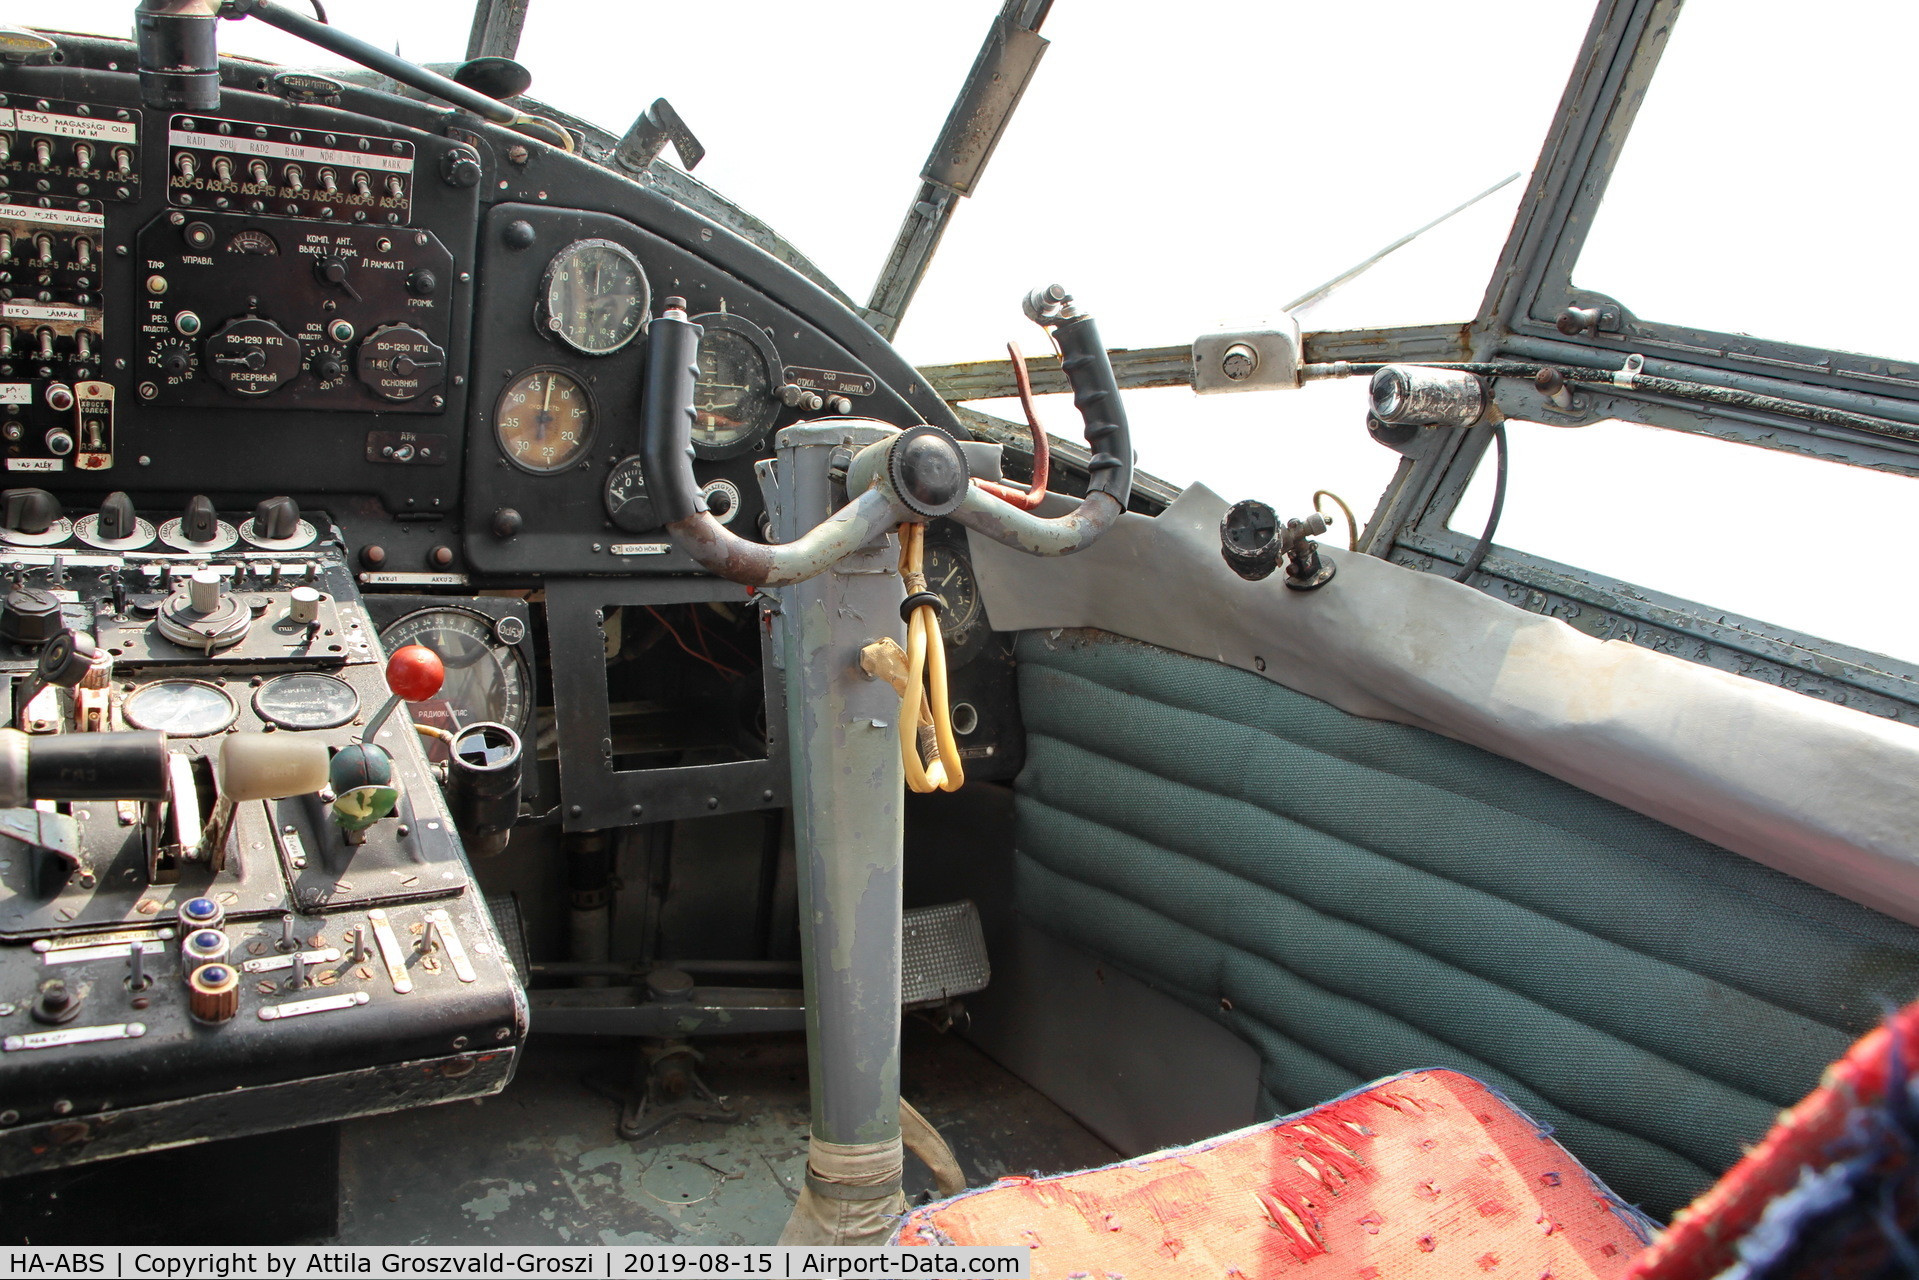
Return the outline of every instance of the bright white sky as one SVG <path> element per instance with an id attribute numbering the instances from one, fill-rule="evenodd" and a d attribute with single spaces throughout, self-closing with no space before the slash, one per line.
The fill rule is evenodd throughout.
<path id="1" fill-rule="evenodd" d="M 1175 10 L 1123 0 L 1058 0 L 1042 31 L 1053 44 L 974 198 L 963 203 L 897 340 L 915 363 L 995 358 L 1010 337 L 1038 353 L 1045 341 L 1018 313 L 1026 289 L 1058 279 L 1095 311 L 1112 346 L 1182 344 L 1201 332 L 1273 323 L 1279 305 L 1514 171 L 1529 171 L 1592 12 L 1591 0 L 1383 0 L 1352 6 L 1200 0 Z M 1919 325 L 1908 303 L 1860 288 L 1880 272 L 1814 255 L 1813 245 L 1887 244 L 1905 210 L 1906 173 L 1872 154 L 1884 138 L 1818 122 L 1840 90 L 1841 122 L 1891 112 L 1919 11 L 1872 3 L 1872 20 L 1810 25 L 1796 0 L 1689 0 L 1660 77 L 1578 277 L 1650 317 L 1860 346 Z M 698 176 L 778 229 L 856 298 L 865 299 L 918 183 L 917 173 L 1001 0 L 714 0 L 693 6 L 533 0 L 520 52 L 538 97 L 619 133 L 653 97 L 669 98 L 709 150 Z M 1912 481 L 1623 426 L 1579 432 L 1517 429 L 1503 542 L 1678 594 L 1919 661 L 1919 604 L 1888 604 L 1872 549 L 1897 544 Z M 1303 514 L 1318 487 L 1340 492 L 1365 520 L 1398 459 L 1364 434 L 1364 386 L 1356 380 L 1291 393 L 1198 398 L 1179 388 L 1128 396 L 1143 468 Z M 1525 185 L 1518 181 L 1301 315 L 1307 329 L 1468 320 L 1475 311 Z M 326 0 L 333 23 L 424 62 L 463 57 L 471 0 Z M 126 34 L 132 0 L 0 0 L 0 21 Z M 223 51 L 320 66 L 330 56 L 253 21 L 221 24 Z M 1781 551 L 1842 511 L 1836 542 L 1855 544 L 1847 575 L 1783 567 Z M 1797 188 L 1769 180 L 1760 200 L 1732 174 L 1776 172 L 1777 125 L 1813 141 Z M 1063 399 L 1042 406 L 1054 433 L 1077 438 L 1077 420 Z M 1838 237 L 1816 230 L 1838 189 L 1851 225 Z M 1741 102 L 1740 130 L 1700 104 Z M 1708 149 L 1691 133 L 1696 120 L 1714 121 Z"/>

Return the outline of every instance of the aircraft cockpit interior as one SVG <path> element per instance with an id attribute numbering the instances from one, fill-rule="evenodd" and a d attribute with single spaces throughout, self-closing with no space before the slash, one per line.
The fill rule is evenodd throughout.
<path id="1" fill-rule="evenodd" d="M 994 304 L 1038 356 L 916 366 L 893 341 L 945 232 L 1010 128 L 1083 125 L 1016 115 L 1041 66 L 1050 0 L 1005 0 L 941 130 L 871 301 L 863 307 L 774 229 L 698 180 L 700 126 L 659 96 L 620 134 L 543 103 L 516 53 L 530 0 L 477 0 L 465 60 L 423 66 L 301 0 L 127 0 L 124 35 L 68 33 L 51 2 L 0 37 L 0 1047 L 0 1235 L 8 1243 L 1022 1245 L 1034 1276 L 1275 1275 L 1348 1256 L 1401 1276 L 1455 1253 L 1473 1274 L 1648 1275 L 1713 1221 L 1712 1264 L 1814 1157 L 1767 1129 L 1784 1108 L 1827 1137 L 1844 1129 L 1820 1080 L 1887 1094 L 1887 1015 L 1919 993 L 1919 853 L 1911 822 L 1919 666 L 1640 583 L 1660 538 L 1622 516 L 1603 572 L 1524 549 L 1535 432 L 1566 442 L 1627 430 L 1904 485 L 1919 471 L 1919 372 L 1898 360 L 1763 339 L 1604 290 L 1580 248 L 1661 58 L 1693 57 L 1678 0 L 1601 0 L 1477 317 L 1464 324 L 1328 330 L 1292 318 L 1412 236 L 1287 307 L 1285 322 L 1148 349 L 1103 340 L 1099 290 L 1039 277 Z M 1389 477 L 1375 507 L 1162 480 L 1142 426 L 1167 389 L 1302 396 L 1348 380 L 1352 434 Z M 270 63 L 223 49 L 235 30 L 295 36 L 311 63 Z M 1773 528 L 1771 556 L 1820 572 L 1800 530 Z M 1033 195 L 1034 217 L 1096 217 Z"/>

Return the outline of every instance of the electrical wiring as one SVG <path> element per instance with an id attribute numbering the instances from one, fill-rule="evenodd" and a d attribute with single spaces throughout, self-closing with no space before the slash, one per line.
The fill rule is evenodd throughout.
<path id="1" fill-rule="evenodd" d="M 688 644 L 674 627 L 653 606 L 646 606 L 647 612 L 653 616 L 672 638 L 681 650 L 691 657 L 710 666 L 726 679 L 739 679 L 740 672 L 713 659 L 710 655 L 702 653 Z"/>
<path id="2" fill-rule="evenodd" d="M 1323 498 L 1329 498 L 1335 503 L 1344 516 L 1348 529 L 1348 550 L 1357 551 L 1360 530 L 1351 508 L 1338 494 L 1322 489 L 1314 491 L 1312 498 L 1314 511 L 1319 514 L 1324 514 L 1319 502 Z"/>
<path id="3" fill-rule="evenodd" d="M 1501 422 L 1492 425 L 1497 456 L 1497 466 L 1494 492 L 1486 526 L 1472 553 L 1453 579 L 1458 582 L 1467 582 L 1480 567 L 1490 550 L 1502 515 L 1507 486 L 1508 468 L 1508 442 L 1505 424 Z"/>
<path id="4" fill-rule="evenodd" d="M 1047 435 L 1039 420 L 1026 364 L 1017 343 L 1009 342 L 1007 348 L 1022 406 L 1031 434 L 1033 445 L 1031 484 L 1023 490 L 1008 484 L 982 480 L 974 482 L 988 493 L 1025 510 L 1035 510 L 1046 496 L 1050 472 L 1050 448 Z"/>
<path id="5" fill-rule="evenodd" d="M 914 792 L 957 791 L 964 783 L 964 771 L 951 722 L 944 645 L 936 606 L 928 600 L 912 608 L 908 621 L 907 672 L 899 722 L 900 744 L 907 785 Z M 900 525 L 900 568 L 908 599 L 928 592 L 923 568 L 925 528 L 923 524 L 907 523 Z"/>

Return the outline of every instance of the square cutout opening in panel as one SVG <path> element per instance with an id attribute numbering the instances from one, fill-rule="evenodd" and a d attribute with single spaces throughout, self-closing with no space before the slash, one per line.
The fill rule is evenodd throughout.
<path id="1" fill-rule="evenodd" d="M 602 607 L 610 755 L 614 772 L 678 768 L 767 759 L 769 750 L 759 610 L 727 601 L 712 600 L 681 603 L 606 605 Z"/>
<path id="2" fill-rule="evenodd" d="M 777 620 L 766 601 L 745 587 L 709 578 L 664 575 L 624 579 L 558 579 L 548 583 L 546 609 L 563 829 L 571 831 L 776 808 L 785 805 L 790 789 L 783 674 L 773 658 Z"/>

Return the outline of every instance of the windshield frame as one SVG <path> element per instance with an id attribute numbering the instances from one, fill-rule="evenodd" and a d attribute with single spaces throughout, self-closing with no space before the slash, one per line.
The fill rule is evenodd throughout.
<path id="1" fill-rule="evenodd" d="M 1475 352 L 1616 368 L 1632 352 L 1646 356 L 1646 372 L 1693 378 L 1919 424 L 1919 362 L 1640 319 L 1629 311 L 1630 301 L 1572 285 L 1573 272 L 1675 22 L 1683 20 L 1683 0 L 1602 0 L 1514 227 L 1474 326 Z M 1776 427 L 1789 435 L 1780 445 L 1863 465 L 1910 471 L 1919 461 L 1919 449 L 1864 437 L 1850 439 L 1785 423 Z M 1601 312 L 1599 331 L 1566 335 L 1556 324 L 1572 306 Z"/>

